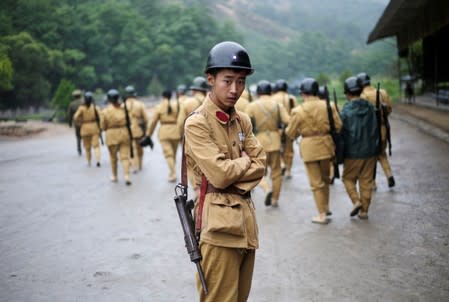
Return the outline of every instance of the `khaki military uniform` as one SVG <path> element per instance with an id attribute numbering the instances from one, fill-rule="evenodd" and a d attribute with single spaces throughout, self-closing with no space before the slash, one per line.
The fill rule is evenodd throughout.
<path id="1" fill-rule="evenodd" d="M 184 102 L 182 103 L 180 112 L 177 123 L 178 124 L 179 132 L 182 138 L 184 131 L 184 124 L 187 117 L 196 109 L 203 104 L 206 97 L 203 93 L 199 91 L 195 91 L 192 97 L 186 98 Z M 199 188 L 194 184 L 196 183 L 193 177 L 194 173 L 189 170 L 188 173 L 189 181 L 192 185 L 195 190 Z M 187 168 L 190 169 L 190 167 Z"/>
<path id="2" fill-rule="evenodd" d="M 83 154 L 82 153 L 81 146 L 81 135 L 80 133 L 81 125 L 76 123 L 77 122 L 73 123 L 74 120 L 73 119 L 74 115 L 78 109 L 84 102 L 82 97 L 79 97 L 71 102 L 68 107 L 67 113 L 68 123 L 71 128 L 74 123 L 75 132 L 77 143 L 77 150 L 79 155 Z"/>
<path id="3" fill-rule="evenodd" d="M 137 170 L 141 170 L 143 161 L 143 149 L 140 145 L 140 141 L 145 134 L 148 122 L 148 117 L 144 103 L 136 98 L 131 97 L 127 98 L 126 102 L 131 121 L 131 130 L 133 138 L 133 146 L 134 156 L 132 166 Z"/>
<path id="4" fill-rule="evenodd" d="M 119 154 L 123 169 L 125 181 L 130 182 L 129 169 L 130 146 L 131 142 L 126 125 L 126 116 L 123 104 L 117 106 L 110 104 L 103 110 L 102 129 L 106 131 L 106 143 L 107 144 L 111 162 L 112 174 L 112 181 L 117 181 L 117 152 Z"/>
<path id="5" fill-rule="evenodd" d="M 270 168 L 271 172 L 271 177 L 272 189 L 262 183 L 262 187 L 265 191 L 265 193 L 272 192 L 272 205 L 276 207 L 279 199 L 282 182 L 281 173 L 281 159 L 280 155 L 281 143 L 281 137 L 279 127 L 281 123 L 288 124 L 289 116 L 284 106 L 280 105 L 268 95 L 261 95 L 257 100 L 249 104 L 246 110 L 246 112 L 253 122 L 253 131 L 265 150 L 267 157 L 267 168 Z"/>
<path id="6" fill-rule="evenodd" d="M 302 137 L 300 144 L 300 154 L 304 162 L 315 201 L 319 214 L 327 213 L 329 209 L 329 185 L 330 181 L 329 174 L 329 167 L 332 159 L 335 155 L 335 146 L 331 136 L 326 103 L 314 96 L 310 96 L 305 98 L 304 102 L 292 110 L 290 122 L 285 132 L 290 138 L 295 139 L 301 135 Z M 332 106 L 333 115 L 337 132 L 341 130 L 341 120 L 334 106 Z"/>
<path id="7" fill-rule="evenodd" d="M 386 177 L 388 178 L 393 176 L 390 164 L 388 160 L 387 154 L 386 149 L 387 151 L 387 130 L 385 121 L 383 115 L 381 115 L 381 152 L 378 158 L 383 170 Z M 365 86 L 360 97 L 360 98 L 368 100 L 376 108 L 376 89 L 372 86 Z M 385 90 L 380 89 L 380 103 L 386 111 L 388 117 L 392 111 L 392 102 L 389 96 Z"/>
<path id="8" fill-rule="evenodd" d="M 250 290 L 255 257 L 255 250 L 259 246 L 257 225 L 254 205 L 251 199 L 250 192 L 259 182 L 264 175 L 266 158 L 265 153 L 262 146 L 253 134 L 250 120 L 246 114 L 233 111 L 229 115 L 221 110 L 207 97 L 203 105 L 194 112 L 187 120 L 185 124 L 185 151 L 187 159 L 187 163 L 195 174 L 195 179 L 200 179 L 202 188 L 199 203 L 203 203 L 202 212 L 197 205 L 196 224 L 201 226 L 200 246 L 203 259 L 201 263 L 209 290 L 208 296 L 204 295 L 197 277 L 197 282 L 201 301 L 246 301 Z M 246 152 L 250 159 L 241 156 L 242 151 Z"/>
<path id="9" fill-rule="evenodd" d="M 82 139 L 84 148 L 86 152 L 86 157 L 89 166 L 91 163 L 91 150 L 93 146 L 95 154 L 97 165 L 99 165 L 101 157 L 100 146 L 99 147 L 100 126 L 101 120 L 99 108 L 93 104 L 89 105 L 91 106 L 82 105 L 79 107 L 74 116 L 75 123 L 81 125 L 80 130 L 80 135 Z M 98 121 L 96 120 L 98 115 Z"/>
<path id="10" fill-rule="evenodd" d="M 281 151 L 281 158 L 282 160 L 281 165 L 286 172 L 287 178 L 291 177 L 291 170 L 293 162 L 294 154 L 293 145 L 294 141 L 290 138 L 286 137 L 285 133 L 282 134 L 284 135 L 283 139 Z M 296 103 L 296 99 L 293 95 L 289 95 L 287 92 L 279 91 L 272 95 L 272 98 L 279 104 L 284 106 L 289 114 L 291 114 L 292 109 L 296 107 L 297 101 Z"/>
<path id="11" fill-rule="evenodd" d="M 202 105 L 205 99 L 205 95 L 201 92 L 197 91 L 195 91 L 192 97 L 187 97 L 182 103 L 181 109 L 179 114 L 177 123 L 178 125 L 180 134 L 182 135 L 184 130 L 184 123 L 187 117 L 196 109 L 201 105 Z"/>
<path id="12" fill-rule="evenodd" d="M 248 105 L 250 103 L 249 98 L 248 90 L 246 89 L 245 89 L 235 105 L 235 109 L 239 111 L 245 112 Z"/>
<path id="13" fill-rule="evenodd" d="M 159 121 L 161 125 L 159 128 L 158 137 L 160 141 L 166 161 L 167 161 L 169 169 L 169 181 L 176 181 L 176 158 L 177 148 L 181 137 L 177 123 L 177 120 L 179 113 L 181 107 L 177 101 L 172 101 L 165 98 L 154 108 L 152 117 L 148 128 L 147 135 L 151 137 Z M 172 112 L 168 114 L 168 109 L 169 103 L 171 108 Z"/>

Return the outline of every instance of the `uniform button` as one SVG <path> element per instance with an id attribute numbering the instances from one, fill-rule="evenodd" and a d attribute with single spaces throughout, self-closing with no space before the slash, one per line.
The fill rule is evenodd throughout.
<path id="1" fill-rule="evenodd" d="M 233 146 L 236 146 L 236 142 L 234 140 L 233 142 Z"/>

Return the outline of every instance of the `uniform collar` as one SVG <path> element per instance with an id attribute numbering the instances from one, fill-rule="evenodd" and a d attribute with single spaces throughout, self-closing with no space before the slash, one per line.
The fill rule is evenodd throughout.
<path id="1" fill-rule="evenodd" d="M 306 98 L 304 98 L 305 103 L 306 102 L 315 101 L 320 101 L 320 99 L 316 96 L 311 95 Z"/>
<path id="2" fill-rule="evenodd" d="M 230 114 L 227 113 L 222 110 L 216 105 L 213 103 L 208 94 L 205 99 L 204 103 L 203 104 L 207 112 L 212 116 L 220 123 L 224 125 L 225 125 L 235 120 L 239 120 L 240 118 L 236 111 L 235 112 L 235 108 L 232 108 Z"/>

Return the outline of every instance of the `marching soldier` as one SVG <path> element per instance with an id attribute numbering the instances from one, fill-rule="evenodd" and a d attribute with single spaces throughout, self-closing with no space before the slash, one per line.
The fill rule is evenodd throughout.
<path id="1" fill-rule="evenodd" d="M 169 182 L 175 182 L 177 178 L 176 175 L 176 157 L 177 149 L 181 136 L 177 124 L 177 120 L 180 110 L 180 106 L 179 101 L 172 101 L 171 99 L 172 91 L 164 91 L 162 94 L 162 101 L 154 108 L 152 116 L 146 136 L 151 137 L 159 121 L 160 123 L 158 137 L 163 150 L 163 152 L 169 168 Z"/>
<path id="2" fill-rule="evenodd" d="M 100 124 L 101 122 L 99 111 L 99 108 L 95 104 L 93 98 L 93 94 L 90 92 L 86 92 L 84 95 L 84 104 L 79 107 L 75 114 L 73 118 L 76 124 L 81 125 L 80 129 L 80 133 L 83 143 L 84 148 L 86 152 L 86 157 L 89 167 L 91 164 L 91 156 L 92 158 L 91 150 L 93 146 L 96 160 L 96 166 L 100 168 L 101 150 L 100 152 L 99 140 L 101 132 Z"/>
<path id="3" fill-rule="evenodd" d="M 77 149 L 78 153 L 81 157 L 82 154 L 81 143 L 80 125 L 75 122 L 76 123 L 73 123 L 73 120 L 74 115 L 78 109 L 83 103 L 81 90 L 77 89 L 72 92 L 72 100 L 68 107 L 67 115 L 69 127 L 70 127 L 74 124 L 75 128 L 75 132 L 77 143 Z"/>
<path id="4" fill-rule="evenodd" d="M 388 182 L 389 187 L 395 187 L 395 181 L 387 155 L 387 143 L 389 143 L 388 138 L 390 134 L 388 132 L 390 131 L 388 121 L 388 117 L 392 111 L 392 102 L 388 94 L 384 89 L 380 89 L 381 130 L 381 152 L 378 158 Z M 365 73 L 360 73 L 356 76 L 361 82 L 363 86 L 363 90 L 360 97 L 369 101 L 372 105 L 376 107 L 376 90 L 370 83 L 370 77 Z M 375 180 L 373 184 L 373 189 L 377 188 Z"/>
<path id="5" fill-rule="evenodd" d="M 255 257 L 255 251 L 258 247 L 258 232 L 254 205 L 251 199 L 251 191 L 264 175 L 265 165 L 265 151 L 253 134 L 250 120 L 246 114 L 236 112 L 234 106 L 245 88 L 246 77 L 253 72 L 248 54 L 242 46 L 234 42 L 223 42 L 214 46 L 209 54 L 205 71 L 211 90 L 203 104 L 185 122 L 185 154 L 187 162 L 195 174 L 195 178 L 201 181 L 201 193 L 196 205 L 196 226 L 200 233 L 200 248 L 202 256 L 201 264 L 209 291 L 206 296 L 197 277 L 200 301 L 210 302 L 215 301 L 247 301 L 251 286 Z"/>
<path id="6" fill-rule="evenodd" d="M 203 77 L 199 76 L 193 79 L 193 83 L 190 87 L 190 89 L 194 94 L 190 97 L 186 98 L 182 104 L 181 110 L 178 119 L 178 126 L 180 130 L 181 136 L 183 133 L 183 128 L 185 120 L 192 112 L 202 104 L 205 99 L 208 88 L 207 80 Z"/>
<path id="7" fill-rule="evenodd" d="M 131 185 L 129 170 L 130 164 L 129 160 L 131 144 L 131 138 L 128 129 L 126 128 L 132 126 L 127 124 L 127 113 L 123 104 L 120 104 L 119 99 L 119 92 L 115 89 L 110 89 L 107 94 L 108 102 L 111 104 L 103 110 L 102 128 L 106 133 L 106 143 L 109 152 L 111 163 L 112 173 L 111 182 L 117 182 L 117 162 L 118 160 L 117 153 L 119 154 L 123 169 L 124 177 L 126 185 Z"/>
<path id="8" fill-rule="evenodd" d="M 134 174 L 138 171 L 142 170 L 143 158 L 143 154 L 144 152 L 142 146 L 140 145 L 140 141 L 145 134 L 147 127 L 148 121 L 148 117 L 146 111 L 144 103 L 136 98 L 137 94 L 133 86 L 127 86 L 125 89 L 125 99 L 129 113 L 131 121 L 131 130 L 133 139 L 133 149 L 135 152 L 134 158 L 132 160 L 132 165 L 134 169 Z"/>
<path id="9" fill-rule="evenodd" d="M 235 107 L 236 110 L 244 112 L 246 111 L 246 108 L 250 102 L 251 98 L 250 92 L 249 89 L 245 88 L 243 92 L 236 104 Z"/>
<path id="10" fill-rule="evenodd" d="M 293 162 L 294 153 L 293 146 L 294 141 L 285 135 L 285 129 L 283 127 L 281 137 L 281 163 L 282 171 L 285 171 L 285 175 L 287 179 L 291 178 L 291 170 Z M 296 98 L 292 95 L 288 94 L 288 84 L 284 79 L 279 79 L 275 84 L 275 91 L 272 97 L 277 103 L 285 107 L 285 108 L 290 116 L 292 109 L 296 107 Z"/>
<path id="11" fill-rule="evenodd" d="M 185 85 L 181 84 L 180 86 L 179 84 L 176 90 L 176 97 L 180 104 L 183 104 L 186 99 L 187 99 L 187 94 L 186 96 L 187 89 Z"/>
<path id="12" fill-rule="evenodd" d="M 332 159 L 335 155 L 335 145 L 330 133 L 330 125 L 326 102 L 321 101 L 317 96 L 318 90 L 318 84 L 314 78 L 305 78 L 300 85 L 300 93 L 304 102 L 292 110 L 290 122 L 285 132 L 290 138 L 295 139 L 301 135 L 302 139 L 300 143 L 300 154 L 304 162 L 309 181 L 319 215 L 312 219 L 312 223 L 326 224 L 330 221 L 326 217 L 332 213 L 329 210 L 329 168 Z M 341 127 L 341 121 L 334 105 L 332 108 L 332 114 L 335 124 L 337 133 Z"/>
<path id="13" fill-rule="evenodd" d="M 358 214 L 360 219 L 367 219 L 371 199 L 373 183 L 373 175 L 377 159 L 379 141 L 377 120 L 374 106 L 368 101 L 359 97 L 362 91 L 362 80 L 356 77 L 351 77 L 345 80 L 344 87 L 344 92 L 349 102 L 345 104 L 341 112 L 341 119 L 343 124 L 341 134 L 341 138 L 344 143 L 344 159 L 343 182 L 346 190 L 353 204 L 353 208 L 350 213 L 351 217 Z M 359 186 L 358 192 L 356 186 L 357 182 Z"/>
<path id="14" fill-rule="evenodd" d="M 267 81 L 263 80 L 258 83 L 257 90 L 258 99 L 247 106 L 246 112 L 249 116 L 252 122 L 253 127 L 253 131 L 263 147 L 267 158 L 267 168 L 270 168 L 271 178 L 271 188 L 265 178 L 260 184 L 266 195 L 265 202 L 266 206 L 272 205 L 274 207 L 278 206 L 282 182 L 281 171 L 281 156 L 280 152 L 281 144 L 281 138 L 279 130 L 282 124 L 286 125 L 290 119 L 284 106 L 279 104 L 271 98 L 271 84 Z"/>

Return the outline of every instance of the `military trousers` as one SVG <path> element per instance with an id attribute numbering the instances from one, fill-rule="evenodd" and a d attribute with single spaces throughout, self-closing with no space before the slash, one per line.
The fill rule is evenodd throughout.
<path id="1" fill-rule="evenodd" d="M 387 153 L 387 142 L 382 140 L 381 149 L 382 147 L 380 155 L 378 156 L 378 160 L 381 165 L 385 175 L 388 178 L 392 176 L 392 172 L 390 164 L 388 160 Z"/>
<path id="2" fill-rule="evenodd" d="M 175 139 L 173 140 L 160 140 L 164 156 L 167 162 L 169 169 L 169 178 L 171 179 L 176 178 L 176 155 L 179 142 L 179 139 Z"/>
<path id="3" fill-rule="evenodd" d="M 377 161 L 377 157 L 371 157 L 366 159 L 345 159 L 344 164 L 342 180 L 344 184 L 346 190 L 353 204 L 360 202 L 362 205 L 362 211 L 367 213 L 371 202 L 373 182 L 373 178 L 375 166 Z M 359 188 L 356 187 L 357 183 Z"/>
<path id="4" fill-rule="evenodd" d="M 132 161 L 132 165 L 134 169 L 135 169 L 142 170 L 143 158 L 144 151 L 141 145 L 140 144 L 140 140 L 143 138 L 133 138 L 133 149 L 134 157 Z"/>
<path id="5" fill-rule="evenodd" d="M 75 128 L 75 134 L 77 142 L 77 150 L 79 155 L 83 154 L 82 153 L 81 142 L 81 128 L 82 127 L 78 126 L 73 127 Z"/>
<path id="6" fill-rule="evenodd" d="M 120 161 L 121 161 L 124 174 L 125 180 L 129 180 L 129 164 L 130 150 L 130 146 L 129 142 L 127 143 L 122 143 L 114 145 L 109 145 L 108 148 L 109 153 L 110 157 L 112 172 L 114 178 L 117 178 L 117 166 L 118 158 L 117 154 L 119 154 Z"/>
<path id="7" fill-rule="evenodd" d="M 89 166 L 90 165 L 92 156 L 91 152 L 92 146 L 93 148 L 95 153 L 96 161 L 100 162 L 101 153 L 100 150 L 99 141 L 99 137 L 98 133 L 93 135 L 88 135 L 82 136 L 82 140 L 83 144 L 86 154 L 86 158 L 88 162 Z"/>
<path id="8" fill-rule="evenodd" d="M 272 152 L 266 152 L 267 173 L 270 172 L 271 182 L 271 190 L 265 176 L 262 180 L 259 185 L 266 193 L 270 191 L 272 192 L 272 200 L 278 201 L 279 200 L 282 182 L 281 169 L 281 156 L 280 151 L 274 151 Z"/>
<path id="9" fill-rule="evenodd" d="M 329 210 L 329 186 L 330 182 L 329 173 L 331 159 L 325 159 L 317 161 L 305 162 L 305 166 L 309 181 L 310 186 L 313 194 L 317 209 L 320 214 L 327 213 Z"/>
<path id="10" fill-rule="evenodd" d="M 204 272 L 209 293 L 205 295 L 197 273 L 196 279 L 196 283 L 201 302 L 243 302 L 247 301 L 251 288 L 255 259 L 255 250 L 251 250 L 235 248 L 231 248 L 216 246 L 204 242 L 200 244 L 202 256 L 201 266 Z"/>
<path id="11" fill-rule="evenodd" d="M 294 155 L 293 145 L 295 141 L 287 137 L 285 143 L 283 153 L 282 151 L 282 156 L 283 166 L 286 170 L 290 172 L 292 167 Z"/>

